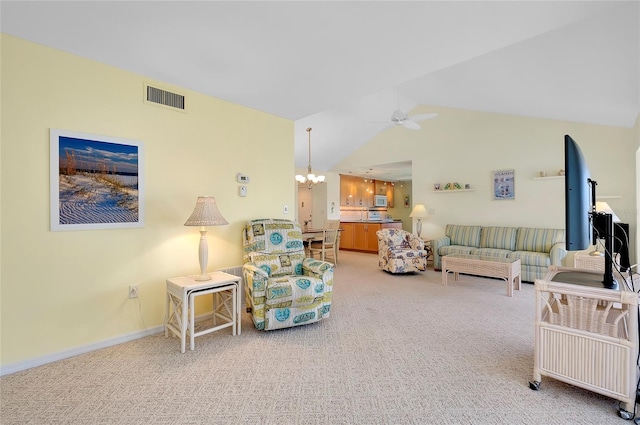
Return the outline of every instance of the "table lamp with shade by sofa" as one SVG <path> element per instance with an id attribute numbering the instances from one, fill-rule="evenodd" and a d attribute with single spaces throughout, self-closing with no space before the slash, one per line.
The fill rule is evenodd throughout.
<path id="1" fill-rule="evenodd" d="M 226 225 L 228 223 L 219 211 L 214 197 L 206 196 L 202 196 L 197 199 L 196 205 L 191 215 L 184 225 L 187 226 L 200 226 L 199 258 L 200 270 L 200 275 L 195 277 L 194 280 L 199 281 L 211 280 L 211 276 L 207 274 L 208 249 L 205 226 L 211 226 Z"/>
<path id="2" fill-rule="evenodd" d="M 422 204 L 418 204 L 416 205 L 415 205 L 409 216 L 412 218 L 416 218 L 417 219 L 416 228 L 418 238 L 421 238 L 421 234 L 422 226 L 421 218 L 423 218 L 427 217 L 427 212 L 425 206 Z"/>

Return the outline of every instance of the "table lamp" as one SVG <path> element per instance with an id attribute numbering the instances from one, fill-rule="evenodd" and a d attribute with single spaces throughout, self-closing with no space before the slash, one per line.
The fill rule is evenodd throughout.
<path id="1" fill-rule="evenodd" d="M 202 196 L 197 199 L 196 205 L 191 215 L 184 225 L 187 226 L 200 226 L 199 260 L 201 274 L 193 279 L 197 281 L 203 281 L 210 280 L 211 276 L 206 273 L 208 258 L 208 248 L 206 236 L 207 231 L 204 226 L 211 226 L 226 225 L 228 223 L 219 211 L 214 197 L 206 196 Z"/>
<path id="2" fill-rule="evenodd" d="M 416 228 L 418 237 L 421 238 L 421 234 L 422 226 L 421 218 L 424 218 L 428 216 L 425 206 L 421 204 L 416 204 L 418 205 L 415 205 L 409 216 L 417 219 Z"/>

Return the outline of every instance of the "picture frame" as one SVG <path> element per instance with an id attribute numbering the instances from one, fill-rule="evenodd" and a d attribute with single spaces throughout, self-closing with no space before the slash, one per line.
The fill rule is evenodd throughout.
<path id="1" fill-rule="evenodd" d="M 139 141 L 51 128 L 50 133 L 50 226 L 52 231 L 133 228 L 144 227 L 144 145 Z"/>
<path id="2" fill-rule="evenodd" d="M 405 195 L 404 200 L 404 206 L 405 208 L 409 208 L 410 204 L 410 197 L 409 195 Z"/>
<path id="3" fill-rule="evenodd" d="M 507 169 L 505 170 L 498 170 L 492 171 L 492 200 L 515 200 L 515 170 L 511 169 Z"/>

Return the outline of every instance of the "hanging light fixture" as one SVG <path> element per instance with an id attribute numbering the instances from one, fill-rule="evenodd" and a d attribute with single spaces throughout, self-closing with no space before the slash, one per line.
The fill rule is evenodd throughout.
<path id="1" fill-rule="evenodd" d="M 307 168 L 308 173 L 306 177 L 302 175 L 296 175 L 295 178 L 299 183 L 307 183 L 309 189 L 312 189 L 313 184 L 322 183 L 325 179 L 325 175 L 320 175 L 316 176 L 312 171 L 311 162 L 311 132 L 312 128 L 307 128 L 306 130 L 308 133 L 308 170 Z"/>

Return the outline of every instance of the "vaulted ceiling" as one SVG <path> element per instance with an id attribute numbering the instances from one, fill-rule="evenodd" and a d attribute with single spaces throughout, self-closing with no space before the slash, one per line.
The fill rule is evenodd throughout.
<path id="1" fill-rule="evenodd" d="M 385 124 L 371 125 L 371 121 L 387 120 L 398 105 L 407 112 L 419 105 L 440 106 L 626 127 L 633 127 L 640 110 L 640 9 L 638 1 L 408 1 L 297 2 L 269 1 L 201 1 L 71 2 L 1 1 L 0 20 L 2 32 L 260 110 L 295 121 L 295 166 L 307 167 L 307 127 L 313 127 L 313 170 L 329 170 L 385 128 Z"/>

